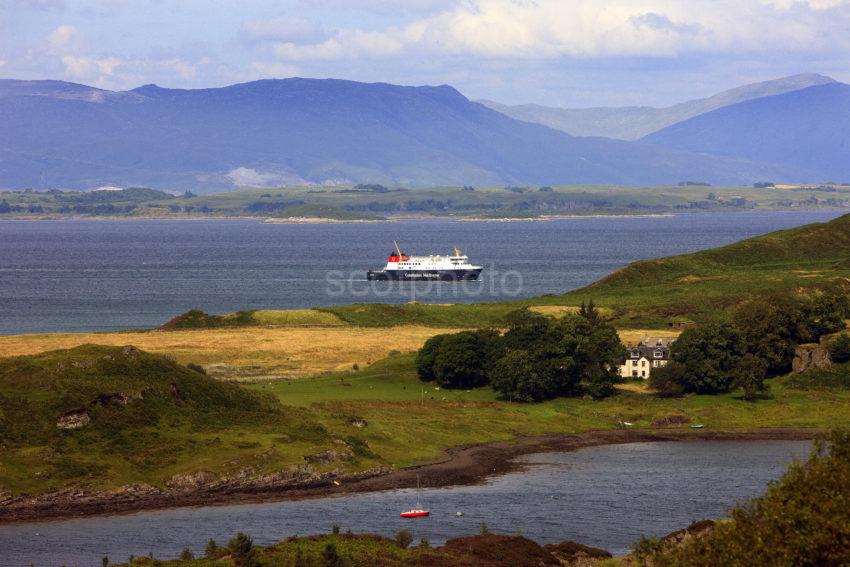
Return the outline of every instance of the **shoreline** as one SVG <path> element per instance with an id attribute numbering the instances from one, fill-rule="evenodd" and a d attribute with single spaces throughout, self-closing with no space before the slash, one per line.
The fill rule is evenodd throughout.
<path id="1" fill-rule="evenodd" d="M 261 477 L 233 479 L 209 485 L 197 484 L 160 489 L 145 485 L 129 485 L 105 491 L 89 493 L 71 488 L 41 496 L 6 498 L 0 492 L 0 525 L 48 521 L 58 521 L 91 516 L 107 516 L 174 508 L 250 504 L 321 498 L 416 487 L 417 477 L 422 478 L 422 487 L 429 488 L 478 484 L 491 477 L 521 470 L 527 465 L 514 461 L 518 457 L 529 454 L 578 450 L 589 447 L 640 442 L 679 441 L 719 441 L 810 440 L 825 431 L 817 428 L 780 428 L 747 430 L 724 429 L 712 430 L 695 430 L 678 428 L 633 430 L 623 429 L 590 431 L 574 434 L 521 437 L 514 440 L 454 447 L 444 450 L 441 458 L 433 462 L 394 470 L 382 467 L 351 474 L 314 473 L 298 479 L 281 473 Z"/>
<path id="2" fill-rule="evenodd" d="M 584 214 L 543 215 L 531 217 L 494 217 L 438 215 L 393 215 L 377 219 L 338 219 L 327 217 L 272 217 L 237 215 L 182 216 L 170 215 L 157 216 L 87 215 L 44 215 L 0 217 L 0 221 L 252 221 L 268 224 L 299 224 L 303 225 L 336 224 L 377 224 L 407 221 L 504 222 L 545 222 L 561 220 L 593 219 L 604 218 L 616 219 L 647 218 L 668 218 L 681 215 L 693 215 L 717 213 L 771 213 L 776 212 L 797 213 L 802 211 L 811 212 L 834 212 L 841 214 L 847 209 L 833 208 L 773 208 L 751 209 L 740 211 L 692 211 L 688 210 L 664 212 L 590 212 Z"/>

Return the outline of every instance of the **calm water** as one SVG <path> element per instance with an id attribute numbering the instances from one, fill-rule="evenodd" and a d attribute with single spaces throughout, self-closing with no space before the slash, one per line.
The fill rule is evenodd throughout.
<path id="1" fill-rule="evenodd" d="M 199 554 L 210 537 L 223 544 L 238 531 L 246 531 L 259 543 L 269 544 L 290 536 L 330 531 L 333 524 L 358 532 L 371 532 L 391 536 L 404 527 L 411 528 L 416 538 L 427 537 L 436 545 L 451 537 L 476 534 L 482 521 L 495 533 L 521 533 L 541 543 L 573 540 L 623 554 L 642 535 L 664 535 L 699 519 L 724 517 L 731 506 L 763 492 L 769 481 L 779 478 L 793 454 L 804 459 L 811 445 L 807 442 L 762 441 L 724 442 L 641 443 L 590 448 L 573 452 L 532 455 L 521 459 L 531 464 L 528 470 L 490 479 L 485 485 L 422 490 L 423 502 L 433 511 L 430 519 L 404 520 L 396 515 L 416 502 L 415 491 L 404 490 L 304 501 L 179 509 L 120 516 L 17 525 L 0 527 L 0 566 L 19 566 L 98 565 L 104 554 L 116 561 L 153 552 L 159 558 L 173 558 L 187 545 Z"/>
<path id="2" fill-rule="evenodd" d="M 802 211 L 680 215 L 669 217 L 579 218 L 544 222 L 487 222 L 411 221 L 374 224 L 276 225 L 245 221 L 0 221 L 0 334 L 144 328 L 155 326 L 195 306 L 215 314 L 243 309 L 288 308 L 367 302 L 407 302 L 413 297 L 424 302 L 461 302 L 565 292 L 589 283 L 634 260 L 682 253 L 717 246 L 771 231 L 834 218 L 839 213 Z M 365 283 L 365 269 L 383 267 L 393 239 L 399 240 L 410 254 L 448 253 L 458 243 L 474 262 L 485 265 L 482 283 L 463 292 L 449 283 Z"/>

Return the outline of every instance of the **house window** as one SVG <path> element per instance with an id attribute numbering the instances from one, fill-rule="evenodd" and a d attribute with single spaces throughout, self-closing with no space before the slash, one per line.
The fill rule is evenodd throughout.
<path id="1" fill-rule="evenodd" d="M 635 370 L 633 370 L 632 373 L 632 377 L 636 377 L 638 376 L 638 372 Z"/>
<path id="2" fill-rule="evenodd" d="M 646 377 L 646 373 L 645 371 L 641 371 L 641 375 L 642 377 Z"/>
<path id="3" fill-rule="evenodd" d="M 641 362 L 641 366 L 644 367 L 646 366 L 646 362 L 648 362 L 646 360 L 642 360 Z"/>
<path id="4" fill-rule="evenodd" d="M 663 358 L 663 352 L 659 350 L 657 350 L 653 352 L 654 358 Z"/>

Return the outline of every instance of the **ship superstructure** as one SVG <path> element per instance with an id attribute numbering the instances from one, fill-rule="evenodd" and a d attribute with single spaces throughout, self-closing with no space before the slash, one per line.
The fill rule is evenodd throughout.
<path id="1" fill-rule="evenodd" d="M 476 280 L 484 267 L 471 264 L 467 256 L 462 254 L 459 248 L 455 247 L 453 255 L 409 256 L 401 250 L 394 240 L 394 250 L 389 254 L 387 264 L 383 270 L 367 270 L 367 280 Z"/>

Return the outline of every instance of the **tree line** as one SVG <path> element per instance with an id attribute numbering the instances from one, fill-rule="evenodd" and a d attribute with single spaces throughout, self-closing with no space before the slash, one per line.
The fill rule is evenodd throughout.
<path id="1" fill-rule="evenodd" d="M 664 396 L 678 396 L 686 393 L 719 394 L 742 388 L 746 400 L 753 400 L 768 392 L 767 378 L 790 372 L 796 348 L 800 344 L 818 342 L 823 336 L 843 330 L 850 313 L 850 304 L 846 295 L 836 292 L 827 292 L 813 298 L 785 296 L 751 300 L 739 305 L 726 320 L 685 330 L 671 347 L 671 360 L 666 366 L 653 370 L 649 380 L 650 386 Z M 840 362 L 850 357 L 847 335 L 842 335 L 832 346 L 833 358 Z"/>
<path id="2" fill-rule="evenodd" d="M 594 305 L 581 306 L 579 314 L 552 319 L 525 309 L 515 311 L 507 315 L 507 330 L 504 334 L 488 329 L 440 335 L 430 338 L 419 351 L 415 362 L 420 380 L 448 388 L 471 388 L 489 385 L 498 393 L 501 399 L 524 402 L 538 402 L 562 396 L 588 395 L 597 399 L 615 394 L 614 384 L 618 381 L 617 366 L 625 350 L 613 326 L 604 320 Z"/>

